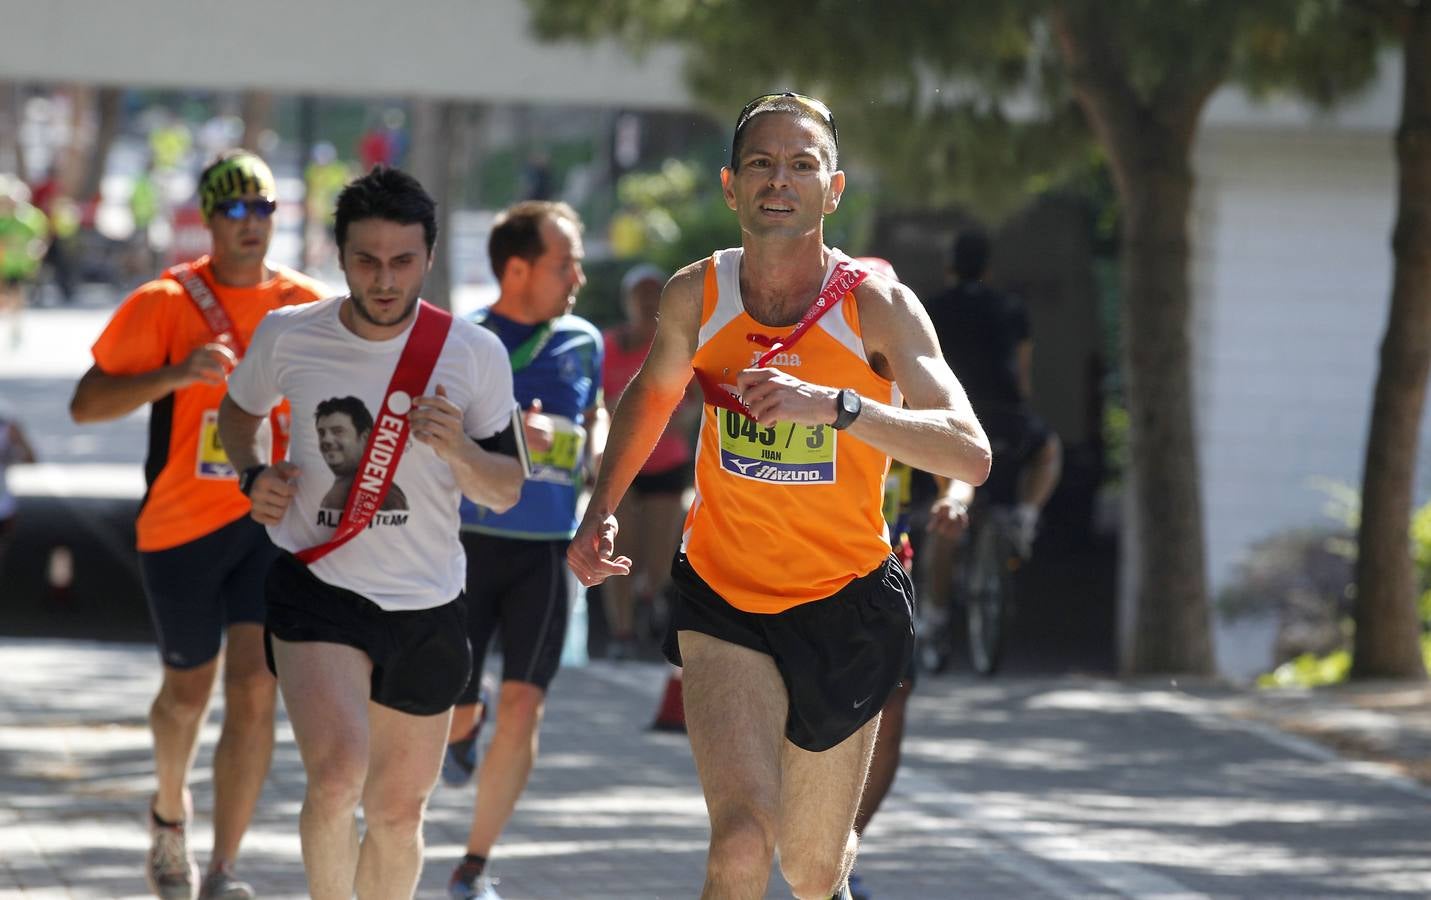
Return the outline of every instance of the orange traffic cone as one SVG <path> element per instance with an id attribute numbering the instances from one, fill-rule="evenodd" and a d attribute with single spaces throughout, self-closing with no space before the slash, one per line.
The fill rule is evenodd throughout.
<path id="1" fill-rule="evenodd" d="M 673 666 L 654 720 L 651 726 L 651 730 L 684 733 L 686 729 L 682 690 L 681 669 Z"/>

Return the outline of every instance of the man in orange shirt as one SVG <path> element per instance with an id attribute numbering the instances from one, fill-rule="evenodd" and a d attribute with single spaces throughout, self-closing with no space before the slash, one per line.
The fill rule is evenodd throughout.
<path id="1" fill-rule="evenodd" d="M 846 177 L 837 167 L 837 135 L 831 111 L 819 100 L 788 93 L 759 96 L 737 119 L 730 163 L 721 173 L 725 199 L 740 223 L 743 245 L 685 267 L 665 286 L 653 348 L 617 407 L 601 472 L 567 561 L 587 586 L 629 571 L 630 559 L 614 556 L 617 505 L 669 419 L 694 371 L 706 400 L 696 467 L 696 493 L 672 576 L 678 592 L 666 647 L 668 659 L 683 666 L 686 721 L 711 823 L 704 898 L 763 896 L 774 853 L 796 898 L 849 897 L 846 881 L 855 856 L 854 822 L 882 707 L 899 682 L 912 651 L 912 584 L 892 553 L 881 509 L 885 475 L 891 455 L 914 467 L 979 484 L 988 474 L 990 447 L 915 295 L 892 278 L 870 273 L 823 241 L 823 218 L 837 208 Z"/>
<path id="2" fill-rule="evenodd" d="M 152 837 L 146 873 L 156 894 L 164 898 L 248 898 L 254 892 L 232 874 L 241 838 L 251 819 L 271 759 L 276 682 L 266 668 L 262 646 L 263 578 L 276 552 L 261 526 L 248 517 L 249 505 L 217 437 L 217 411 L 226 391 L 226 379 L 264 315 L 277 307 L 317 300 L 328 292 L 319 282 L 266 261 L 276 207 L 274 177 L 265 162 L 249 152 L 224 153 L 202 172 L 198 186 L 201 210 L 212 238 L 212 253 L 140 287 L 122 303 L 93 348 L 95 363 L 80 379 L 69 409 L 76 423 L 107 421 L 150 403 L 150 441 L 144 470 L 148 487 L 136 524 L 141 570 L 163 663 L 163 681 L 150 713 L 157 783 L 150 811 Z M 198 868 L 185 836 L 193 806 L 187 783 L 225 644 L 224 672 L 225 716 L 214 760 L 214 847 L 207 875 L 199 885 Z M 276 458 L 284 453 L 287 411 L 272 418 L 270 445 Z"/>

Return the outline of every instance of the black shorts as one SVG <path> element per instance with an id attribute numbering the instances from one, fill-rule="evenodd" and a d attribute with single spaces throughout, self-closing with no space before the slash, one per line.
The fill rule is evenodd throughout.
<path id="1" fill-rule="evenodd" d="M 366 653 L 372 663 L 370 700 L 409 715 L 428 716 L 443 713 L 453 705 L 470 675 L 471 659 L 465 636 L 465 610 L 460 598 L 432 609 L 388 611 L 359 594 L 323 582 L 292 554 L 282 553 L 271 567 L 266 584 L 268 618 L 265 630 L 265 648 L 269 669 L 278 674 L 271 643 L 272 637 L 289 642 L 326 642 L 354 647 Z"/>
<path id="2" fill-rule="evenodd" d="M 631 483 L 630 490 L 640 495 L 661 494 L 682 494 L 691 483 L 693 471 L 691 463 L 685 463 L 659 472 L 637 474 Z"/>
<path id="3" fill-rule="evenodd" d="M 567 625 L 571 576 L 566 565 L 567 540 L 524 540 L 462 531 L 461 539 L 467 558 L 467 630 L 474 661 L 471 680 L 461 697 L 460 703 L 476 702 L 480 687 L 480 677 L 488 646 L 499 631 L 503 660 L 503 680 L 530 683 L 545 691 L 559 669 Z"/>
<path id="4" fill-rule="evenodd" d="M 829 749 L 848 738 L 879 713 L 909 667 L 913 651 L 913 584 L 893 555 L 872 572 L 854 580 L 832 596 L 776 614 L 753 614 L 736 609 L 714 592 L 692 568 L 684 555 L 678 555 L 671 571 L 677 595 L 664 648 L 667 660 L 681 666 L 677 632 L 688 629 L 771 656 L 779 671 L 790 700 L 785 735 L 794 744 L 813 753 Z"/>
<path id="5" fill-rule="evenodd" d="M 988 478 L 979 490 L 990 501 L 999 505 L 1014 505 L 1017 501 L 1018 479 L 1026 464 L 1042 449 L 1053 433 L 1044 421 L 1028 410 L 1010 407 L 995 407 L 978 412 L 979 420 L 989 439 L 992 451 L 992 464 Z"/>
<path id="6" fill-rule="evenodd" d="M 278 552 L 261 526 L 246 515 L 202 537 L 173 548 L 139 553 L 141 576 L 163 663 L 173 669 L 192 669 L 217 657 L 226 627 L 236 623 L 264 623 L 264 582 L 269 566 Z"/>

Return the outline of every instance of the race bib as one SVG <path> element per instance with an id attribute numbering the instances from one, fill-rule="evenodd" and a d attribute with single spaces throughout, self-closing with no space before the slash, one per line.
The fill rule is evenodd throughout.
<path id="1" fill-rule="evenodd" d="M 903 508 L 910 501 L 912 472 L 907 465 L 893 461 L 886 478 L 883 496 L 882 511 L 885 521 L 892 524 L 897 521 Z"/>
<path id="2" fill-rule="evenodd" d="M 547 414 L 555 426 L 551 447 L 544 451 L 529 448 L 532 472 L 530 479 L 569 485 L 575 483 L 575 476 L 583 464 L 586 430 L 569 418 Z"/>
<path id="3" fill-rule="evenodd" d="M 237 477 L 220 440 L 218 428 L 218 410 L 205 410 L 201 418 L 197 445 L 196 478 L 216 480 L 233 480 Z M 263 419 L 256 437 L 261 451 L 266 459 L 272 447 L 272 430 L 268 419 Z"/>
<path id="4" fill-rule="evenodd" d="M 197 450 L 196 477 L 208 479 L 234 479 L 236 475 L 219 439 L 217 410 L 205 410 L 201 420 Z"/>
<path id="5" fill-rule="evenodd" d="M 834 483 L 835 477 L 836 442 L 838 434 L 830 425 L 802 425 L 785 421 L 774 426 L 762 426 L 742 414 L 729 409 L 719 409 L 715 412 L 720 418 L 720 459 L 723 470 L 742 477 L 767 482 L 810 484 Z"/>

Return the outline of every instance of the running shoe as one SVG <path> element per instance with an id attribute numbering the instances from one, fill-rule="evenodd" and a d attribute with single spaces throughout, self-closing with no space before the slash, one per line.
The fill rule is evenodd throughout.
<path id="1" fill-rule="evenodd" d="M 152 811 L 149 816 L 151 827 L 151 844 L 148 855 L 146 873 L 148 883 L 155 895 L 163 900 L 193 900 L 195 888 L 199 881 L 199 870 L 195 859 L 188 847 L 184 824 L 162 825 L 155 822 Z"/>
<path id="2" fill-rule="evenodd" d="M 481 729 L 486 718 L 490 700 L 488 693 L 485 689 L 479 693 L 479 713 L 471 731 L 464 737 L 447 745 L 441 768 L 441 777 L 444 783 L 453 787 L 461 787 L 470 783 L 477 767 L 480 756 L 480 750 L 478 740 Z"/>
<path id="3" fill-rule="evenodd" d="M 498 881 L 484 874 L 469 881 L 462 877 L 462 866 L 458 865 L 448 885 L 448 894 L 449 900 L 502 900 L 493 887 Z"/>
<path id="4" fill-rule="evenodd" d="M 252 900 L 257 895 L 248 883 L 239 880 L 225 868 L 220 868 L 208 874 L 204 879 L 198 895 L 198 900 Z"/>

